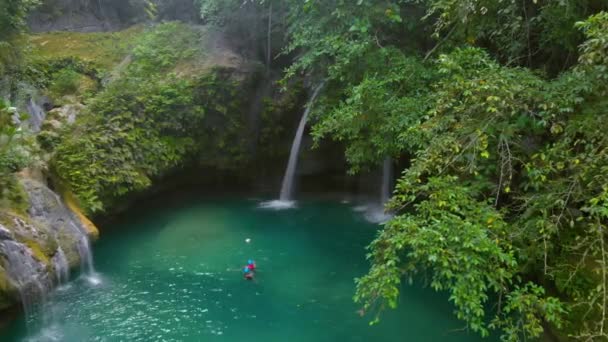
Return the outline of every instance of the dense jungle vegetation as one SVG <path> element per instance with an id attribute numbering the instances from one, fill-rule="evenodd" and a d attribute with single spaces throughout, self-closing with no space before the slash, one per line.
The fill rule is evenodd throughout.
<path id="1" fill-rule="evenodd" d="M 353 174 L 374 168 L 389 156 L 404 165 L 388 208 L 395 214 L 369 247 L 370 273 L 357 280 L 356 300 L 373 323 L 382 318 L 381 311 L 397 306 L 400 288 L 417 281 L 450 295 L 457 316 L 471 330 L 485 336 L 497 333 L 506 341 L 530 340 L 541 336 L 588 341 L 608 341 L 608 137 L 607 102 L 608 80 L 608 0 L 284 0 L 199 0 L 202 21 L 253 41 L 260 48 L 261 60 L 271 68 L 279 59 L 290 59 L 280 84 L 288 93 L 293 80 L 325 85 L 313 112 L 312 133 L 318 146 L 331 139 L 345 145 L 344 155 Z M 196 59 L 206 52 L 200 50 L 201 32 L 179 23 L 165 23 L 113 34 L 120 44 L 110 44 L 116 61 L 122 60 L 121 43 L 131 49 L 130 62 L 109 82 L 100 82 L 113 72 L 101 63 L 40 54 L 24 34 L 26 13 L 38 3 L 30 0 L 0 1 L 0 73 L 4 79 L 31 81 L 61 101 L 67 95 L 78 96 L 90 112 L 73 127 L 39 134 L 37 141 L 27 131 L 10 124 L 15 111 L 7 102 L 0 106 L 0 181 L 2 200 L 18 202 L 19 192 L 11 181 L 12 174 L 40 158 L 49 158 L 52 171 L 90 213 L 102 211 L 126 193 L 142 190 L 173 166 L 195 159 L 214 165 L 236 165 L 247 158 L 246 145 L 236 132 L 243 123 L 238 94 L 241 90 L 219 70 L 190 78 Z M 152 23 L 157 5 L 152 0 L 138 4 Z"/>

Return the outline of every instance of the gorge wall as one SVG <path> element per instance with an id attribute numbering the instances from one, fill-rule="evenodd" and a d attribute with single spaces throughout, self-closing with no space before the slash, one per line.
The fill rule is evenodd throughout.
<path id="1" fill-rule="evenodd" d="M 178 20 L 195 23 L 199 21 L 198 9 L 194 5 L 193 1 L 183 0 L 167 1 L 159 3 L 152 12 L 146 12 L 147 3 L 143 1 L 97 0 L 44 0 L 41 5 L 30 14 L 28 21 L 30 28 L 33 32 L 67 31 L 86 32 L 116 31 L 132 25 L 153 19 L 166 20 Z M 154 12 L 155 18 L 148 17 Z"/>

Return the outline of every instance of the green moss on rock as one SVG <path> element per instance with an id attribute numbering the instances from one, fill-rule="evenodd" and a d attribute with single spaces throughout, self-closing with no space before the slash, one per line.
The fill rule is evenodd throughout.
<path id="1" fill-rule="evenodd" d="M 31 36 L 30 40 L 34 48 L 34 54 L 40 57 L 52 59 L 71 57 L 76 57 L 89 62 L 93 62 L 104 68 L 109 69 L 119 64 L 128 54 L 135 38 L 143 32 L 143 26 L 135 26 L 126 30 L 115 32 L 100 32 L 92 33 L 70 32 L 55 32 L 38 34 Z"/>

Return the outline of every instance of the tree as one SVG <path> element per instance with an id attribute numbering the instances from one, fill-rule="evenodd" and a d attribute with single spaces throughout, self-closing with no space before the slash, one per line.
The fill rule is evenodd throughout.
<path id="1" fill-rule="evenodd" d="M 243 41 L 249 42 L 247 49 L 255 51 L 260 55 L 269 69 L 271 65 L 273 57 L 273 42 L 276 38 L 274 33 L 281 30 L 276 27 L 283 23 L 283 17 L 286 10 L 286 5 L 284 1 L 272 0 L 197 0 L 199 4 L 202 20 L 210 24 L 223 28 L 227 33 L 238 37 Z"/>
<path id="2" fill-rule="evenodd" d="M 39 4 L 39 0 L 0 0 L 0 75 L 2 75 L 7 65 L 15 61 L 19 51 L 18 47 L 14 43 L 14 38 L 26 28 L 26 19 L 28 12 Z"/>
<path id="3" fill-rule="evenodd" d="M 370 273 L 357 281 L 356 299 L 368 313 L 395 306 L 403 279 L 424 282 L 437 290 L 449 292 L 458 317 L 472 330 L 487 336 L 492 329 L 500 329 L 504 340 L 515 341 L 525 337 L 537 337 L 549 326 L 565 335 L 592 340 L 606 338 L 606 226 L 605 193 L 608 142 L 602 133 L 608 128 L 602 114 L 605 106 L 607 50 L 605 1 L 465 1 L 443 0 L 413 1 L 294 1 L 289 2 L 289 42 L 285 52 L 298 56 L 287 72 L 287 78 L 303 74 L 327 81 L 321 104 L 316 106 L 314 134 L 318 144 L 327 138 L 343 141 L 353 173 L 380 162 L 387 155 L 407 158 L 409 163 L 397 185 L 390 207 L 397 214 L 370 246 Z M 431 45 L 424 32 L 434 33 L 435 42 Z"/>
<path id="4" fill-rule="evenodd" d="M 29 165 L 33 159 L 36 148 L 35 144 L 29 135 L 14 123 L 14 117 L 18 115 L 17 109 L 11 106 L 6 102 L 0 99 L 0 208 L 7 206 L 22 209 L 25 202 L 25 196 L 17 182 L 14 173 Z"/>

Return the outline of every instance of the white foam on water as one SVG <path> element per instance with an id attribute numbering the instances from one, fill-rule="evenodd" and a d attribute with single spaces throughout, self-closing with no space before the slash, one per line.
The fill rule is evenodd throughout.
<path id="1" fill-rule="evenodd" d="M 358 205 L 352 208 L 353 212 L 361 213 L 366 221 L 377 224 L 383 224 L 387 222 L 393 218 L 393 214 L 386 212 L 383 205 L 373 204 L 361 204 L 363 205 Z"/>
<path id="2" fill-rule="evenodd" d="M 292 209 L 297 207 L 297 205 L 296 201 L 282 200 L 270 200 L 272 201 L 267 201 L 260 203 L 258 207 L 264 209 L 281 210 Z"/>
<path id="3" fill-rule="evenodd" d="M 365 212 L 367 211 L 369 206 L 365 205 L 360 205 L 353 207 L 353 211 L 358 212 Z"/>
<path id="4" fill-rule="evenodd" d="M 47 342 L 64 341 L 66 336 L 62 333 L 62 327 L 57 325 L 52 325 L 44 328 L 36 335 L 30 337 L 25 340 L 28 342 Z"/>
<path id="5" fill-rule="evenodd" d="M 101 276 L 97 273 L 89 273 L 91 274 L 87 274 L 83 275 L 83 278 L 88 285 L 95 287 L 100 286 L 103 282 L 103 280 Z"/>
<path id="6" fill-rule="evenodd" d="M 394 217 L 391 213 L 386 213 L 383 208 L 370 208 L 372 209 L 366 211 L 364 214 L 364 218 L 370 223 L 383 224 L 387 222 Z"/>

